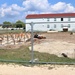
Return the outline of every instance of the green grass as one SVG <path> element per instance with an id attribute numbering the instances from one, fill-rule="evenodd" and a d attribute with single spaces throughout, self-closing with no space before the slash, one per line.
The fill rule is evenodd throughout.
<path id="1" fill-rule="evenodd" d="M 29 47 L 23 46 L 18 49 L 0 49 L 0 59 L 9 60 L 23 61 L 30 61 L 31 59 L 31 51 L 27 48 Z M 55 55 L 50 54 L 46 53 L 42 53 L 35 51 L 34 52 L 34 59 L 37 58 L 38 58 L 40 62 L 65 62 L 70 63 L 75 62 L 75 59 L 66 58 L 62 57 L 58 57 Z"/>
<path id="2" fill-rule="evenodd" d="M 12 33 L 17 33 L 24 32 L 24 30 L 10 30 L 4 29 L 6 30 L 0 30 L 0 34 Z"/>
<path id="3" fill-rule="evenodd" d="M 0 49 L 0 59 L 15 60 L 27 60 L 25 61 L 30 60 L 30 52 L 27 47 L 22 47 L 18 49 Z"/>

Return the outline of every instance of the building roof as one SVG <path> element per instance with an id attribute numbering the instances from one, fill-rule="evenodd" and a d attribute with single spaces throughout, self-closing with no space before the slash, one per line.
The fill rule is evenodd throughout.
<path id="1" fill-rule="evenodd" d="M 30 19 L 39 18 L 53 18 L 66 17 L 75 17 L 75 13 L 61 13 L 57 14 L 30 14 L 26 16 L 26 19 Z"/>

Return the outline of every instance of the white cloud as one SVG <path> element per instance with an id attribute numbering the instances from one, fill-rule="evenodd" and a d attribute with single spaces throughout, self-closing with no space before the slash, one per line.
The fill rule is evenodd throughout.
<path id="1" fill-rule="evenodd" d="M 55 11 L 60 11 L 65 9 L 66 5 L 66 3 L 64 2 L 59 2 L 53 5 L 51 5 L 52 10 Z"/>
<path id="2" fill-rule="evenodd" d="M 64 12 L 69 12 L 67 13 L 74 12 L 75 12 L 75 7 L 74 7 L 70 4 L 66 4 L 66 7 Z"/>
<path id="3" fill-rule="evenodd" d="M 11 7 L 12 9 L 18 11 L 22 11 L 26 9 L 22 7 L 21 7 L 16 4 L 12 4 Z"/>
<path id="4" fill-rule="evenodd" d="M 7 6 L 7 4 L 5 3 L 1 5 L 2 8 L 6 8 Z"/>
<path id="5" fill-rule="evenodd" d="M 75 12 L 75 7 L 70 4 L 71 3 L 67 4 L 64 2 L 59 2 L 53 5 L 51 5 L 52 11 L 55 12 L 61 12 L 61 10 L 63 14 L 64 13 Z"/>
<path id="6" fill-rule="evenodd" d="M 68 4 L 64 2 L 59 2 L 55 4 L 52 4 L 47 1 L 49 0 L 42 0 L 44 1 L 40 0 L 25 0 L 23 3 L 24 8 L 25 6 L 25 11 L 28 12 L 30 11 L 36 13 L 34 12 L 45 13 L 50 13 L 48 12 L 52 13 L 50 12 L 55 13 L 56 13 L 59 12 L 57 13 L 63 12 L 61 13 L 71 12 L 75 12 L 75 7 L 73 6 L 69 3 Z"/>
<path id="7" fill-rule="evenodd" d="M 5 16 L 4 11 L 4 9 L 2 7 L 0 10 L 0 17 L 4 17 Z"/>
<path id="8" fill-rule="evenodd" d="M 23 0 L 22 6 L 20 6 L 17 4 L 8 5 L 5 3 L 0 6 L 0 17 L 4 18 L 2 17 L 9 17 L 7 18 L 11 17 L 10 18 L 14 17 L 18 18 L 18 19 L 22 17 L 22 19 L 24 15 L 25 16 L 28 14 L 36 14 L 41 13 L 39 14 L 44 13 L 64 13 L 75 12 L 75 7 L 70 3 L 63 2 L 59 2 L 54 4 L 49 3 L 49 1 L 47 0 L 25 0 L 24 2 Z"/>
<path id="9" fill-rule="evenodd" d="M 23 6 L 25 6 L 25 10 L 28 11 L 36 11 L 34 10 L 39 11 L 45 11 L 49 9 L 47 9 L 49 6 L 48 0 L 42 0 L 44 1 L 40 0 L 27 0 L 23 2 Z"/>
<path id="10" fill-rule="evenodd" d="M 3 17 L 8 16 L 9 18 L 10 14 L 12 16 L 16 16 L 20 14 L 20 12 L 24 10 L 24 8 L 17 5 L 18 4 L 13 4 L 9 6 L 5 3 L 6 4 L 1 5 L 0 10 L 0 17 Z"/>
<path id="11" fill-rule="evenodd" d="M 41 13 L 58 13 L 56 12 L 60 13 L 60 12 L 64 13 L 71 12 L 75 12 L 75 7 L 73 6 L 69 3 L 68 4 L 64 2 L 59 2 L 55 4 L 52 4 L 47 1 L 49 0 L 42 0 L 44 1 L 40 0 L 27 0 L 23 1 L 23 2 L 22 6 L 16 5 L 18 4 L 13 4 L 9 6 L 5 3 L 6 4 L 1 5 L 0 10 L 0 17 L 3 17 L 7 15 L 9 18 L 10 14 L 11 16 L 15 16 L 19 15 L 23 13 L 26 13 L 24 15 L 30 14 L 34 14 L 38 13 L 36 14 Z"/>

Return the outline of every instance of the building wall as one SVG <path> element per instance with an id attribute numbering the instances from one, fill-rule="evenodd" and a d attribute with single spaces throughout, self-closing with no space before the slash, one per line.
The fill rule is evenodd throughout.
<path id="1" fill-rule="evenodd" d="M 33 27 L 34 29 L 34 31 L 46 31 L 50 30 L 63 31 L 63 29 L 68 28 L 68 31 L 72 31 L 75 30 L 75 18 L 63 18 L 63 22 L 61 19 L 62 18 L 40 18 L 36 19 L 26 19 L 26 23 L 31 23 L 31 22 L 35 23 Z M 31 30 L 31 26 L 28 24 L 26 24 L 26 31 L 30 31 Z M 41 23 L 42 22 L 44 23 Z M 38 23 L 40 24 L 37 24 Z"/>

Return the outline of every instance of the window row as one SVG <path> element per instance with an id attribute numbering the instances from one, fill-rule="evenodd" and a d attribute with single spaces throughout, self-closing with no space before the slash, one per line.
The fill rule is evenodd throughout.
<path id="1" fill-rule="evenodd" d="M 60 21 L 64 21 L 64 18 L 60 18 Z M 54 21 L 57 21 L 57 18 L 54 18 Z M 71 21 L 71 18 L 68 18 L 68 21 Z M 50 21 L 49 17 L 48 19 L 47 17 L 47 21 Z"/>
<path id="2" fill-rule="evenodd" d="M 70 28 L 70 24 L 66 25 L 61 24 L 61 28 L 66 27 Z M 53 27 L 56 28 L 57 26 L 55 23 Z M 47 28 L 50 28 L 50 25 L 47 25 Z"/>

